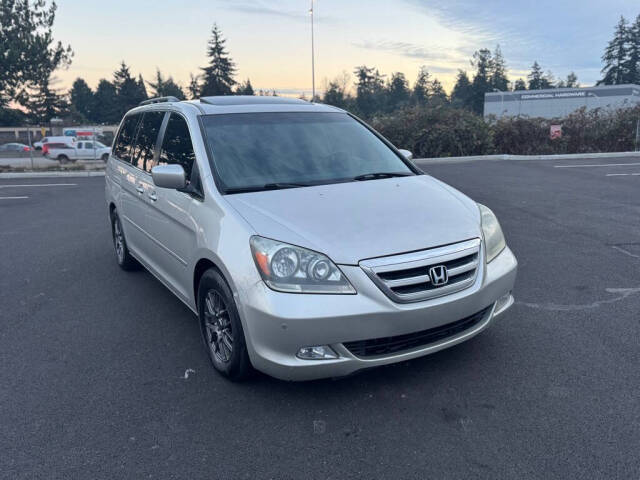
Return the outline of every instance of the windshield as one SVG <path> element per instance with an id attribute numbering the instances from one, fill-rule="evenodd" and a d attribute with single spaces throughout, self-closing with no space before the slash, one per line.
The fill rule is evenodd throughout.
<path id="1" fill-rule="evenodd" d="M 368 174 L 382 173 L 387 174 L 413 175 L 411 168 L 381 140 L 364 126 L 345 113 L 314 113 L 288 112 L 282 113 L 223 114 L 202 117 L 204 126 L 218 176 L 224 190 L 228 193 L 238 191 L 332 183 L 364 178 Z"/>

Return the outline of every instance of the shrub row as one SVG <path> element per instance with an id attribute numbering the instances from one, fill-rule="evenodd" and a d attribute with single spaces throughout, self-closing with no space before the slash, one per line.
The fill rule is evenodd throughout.
<path id="1" fill-rule="evenodd" d="M 635 149 L 636 126 L 640 116 L 640 106 L 616 110 L 599 109 L 588 111 L 581 109 L 562 119 L 550 119 L 519 117 L 498 119 L 490 118 L 486 120 L 472 112 L 441 105 L 408 108 L 372 118 L 371 125 L 400 148 L 410 149 L 416 157 L 439 157 L 496 154 L 520 154 L 525 155 L 546 154 L 612 152 L 631 151 Z M 562 138 L 550 139 L 550 128 L 553 124 L 562 126 Z"/>

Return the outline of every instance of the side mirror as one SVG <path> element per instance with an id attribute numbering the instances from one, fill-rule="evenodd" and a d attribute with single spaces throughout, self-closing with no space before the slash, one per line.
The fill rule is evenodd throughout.
<path id="1" fill-rule="evenodd" d="M 413 159 L 413 155 L 411 151 L 404 149 L 399 149 L 399 151 L 403 156 L 409 160 L 411 160 Z"/>
<path id="2" fill-rule="evenodd" d="M 185 172 L 182 166 L 177 164 L 171 164 L 169 165 L 159 165 L 152 168 L 151 173 L 154 184 L 158 187 L 172 189 L 182 189 L 186 187 L 186 183 Z"/>

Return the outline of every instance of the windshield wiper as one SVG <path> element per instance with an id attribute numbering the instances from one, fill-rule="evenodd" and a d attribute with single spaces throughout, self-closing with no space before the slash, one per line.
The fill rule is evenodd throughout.
<path id="1" fill-rule="evenodd" d="M 354 181 L 362 181 L 380 179 L 398 177 L 413 176 L 413 173 L 403 172 L 374 172 L 376 173 L 371 173 L 359 175 L 353 178 Z"/>
<path id="2" fill-rule="evenodd" d="M 310 186 L 310 184 L 297 183 L 281 182 L 274 183 L 268 183 L 261 186 L 254 186 L 231 188 L 225 189 L 225 193 L 229 194 L 240 193 L 245 193 L 261 191 L 294 188 Z"/>

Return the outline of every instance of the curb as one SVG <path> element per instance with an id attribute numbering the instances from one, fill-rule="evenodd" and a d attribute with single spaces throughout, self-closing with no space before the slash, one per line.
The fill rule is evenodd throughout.
<path id="1" fill-rule="evenodd" d="M 37 178 L 50 178 L 65 177 L 69 178 L 90 177 L 103 177 L 105 174 L 104 170 L 100 171 L 61 171 L 39 172 L 10 172 L 0 173 L 0 179 Z"/>
<path id="2" fill-rule="evenodd" d="M 614 152 L 612 153 L 596 153 L 574 154 L 538 155 L 511 155 L 507 154 L 474 156 L 451 157 L 431 158 L 417 158 L 412 161 L 422 164 L 461 163 L 476 161 L 508 161 L 547 160 L 573 160 L 592 159 L 615 158 L 640 158 L 640 152 Z"/>

